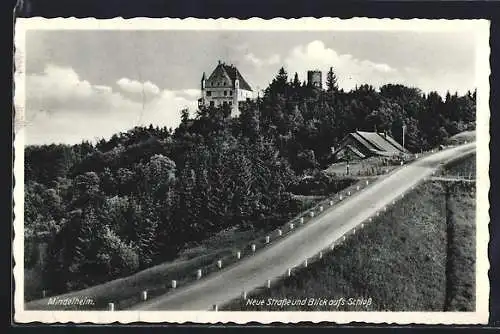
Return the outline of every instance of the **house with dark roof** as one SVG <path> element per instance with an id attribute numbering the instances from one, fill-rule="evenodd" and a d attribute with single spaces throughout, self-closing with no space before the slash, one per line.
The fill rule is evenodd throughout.
<path id="1" fill-rule="evenodd" d="M 253 98 L 253 93 L 252 89 L 248 83 L 243 77 L 237 68 L 233 65 L 228 65 L 220 61 L 217 66 L 209 77 L 207 78 L 204 72 L 201 81 L 201 97 L 198 101 L 199 107 L 206 106 L 220 106 L 227 105 L 231 107 L 231 115 L 236 117 L 239 113 L 239 103 L 248 99 Z"/>
<path id="2" fill-rule="evenodd" d="M 374 156 L 394 157 L 410 153 L 406 149 L 393 138 L 385 133 L 371 132 L 357 131 L 348 134 L 340 143 L 338 147 L 333 149 L 333 158 L 335 161 L 344 160 L 348 157 L 351 159 L 362 159 Z"/>

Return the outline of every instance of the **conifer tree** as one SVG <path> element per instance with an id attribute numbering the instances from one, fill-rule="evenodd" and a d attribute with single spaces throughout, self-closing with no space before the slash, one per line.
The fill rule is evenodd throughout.
<path id="1" fill-rule="evenodd" d="M 326 83 L 327 85 L 327 91 L 329 92 L 333 92 L 338 91 L 338 84 L 336 75 L 333 70 L 333 67 L 330 67 L 329 71 L 327 73 Z"/>

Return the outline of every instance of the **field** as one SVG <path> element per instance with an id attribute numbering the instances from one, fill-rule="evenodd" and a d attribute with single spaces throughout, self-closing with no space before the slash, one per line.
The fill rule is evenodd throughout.
<path id="1" fill-rule="evenodd" d="M 384 214 L 376 219 L 362 231 L 351 237 L 320 260 L 312 264 L 306 269 L 297 270 L 270 289 L 262 289 L 249 296 L 247 301 L 237 300 L 225 306 L 226 310 L 284 310 L 323 311 L 327 310 L 362 311 L 473 311 L 475 306 L 475 188 L 473 184 L 429 182 L 420 186 Z M 276 306 L 251 306 L 246 304 L 253 299 L 263 300 L 266 304 L 269 298 L 299 300 L 311 298 L 336 300 L 353 298 L 354 305 L 298 305 L 286 307 Z M 470 162 L 464 161 L 465 167 Z"/>

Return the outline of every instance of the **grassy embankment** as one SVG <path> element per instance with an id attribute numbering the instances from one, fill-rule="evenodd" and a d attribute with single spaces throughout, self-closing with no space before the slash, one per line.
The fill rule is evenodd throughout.
<path id="1" fill-rule="evenodd" d="M 360 160 L 354 160 L 349 163 L 349 174 L 347 174 L 347 162 L 338 162 L 333 164 L 324 171 L 329 175 L 343 177 L 341 176 L 358 177 L 375 177 L 379 175 L 383 175 L 391 171 L 399 166 L 399 164 L 392 163 L 388 163 L 386 159 L 379 157 L 371 157 L 366 159 Z"/>
<path id="2" fill-rule="evenodd" d="M 446 140 L 446 144 L 453 145 L 462 144 L 466 141 L 471 142 L 476 140 L 476 132 L 477 131 L 474 130 L 470 131 L 465 131 L 457 134 L 451 137 Z"/>
<path id="3" fill-rule="evenodd" d="M 255 243 L 258 249 L 263 245 L 265 234 L 271 234 L 271 243 L 276 236 L 277 230 L 272 228 L 259 230 L 245 229 L 235 225 L 235 227 L 218 233 L 199 244 L 188 244 L 175 261 L 161 264 L 147 269 L 130 276 L 118 279 L 99 285 L 82 290 L 72 292 L 57 296 L 58 298 L 85 297 L 91 298 L 95 301 L 95 305 L 75 306 L 48 305 L 49 298 L 39 299 L 26 303 L 26 309 L 62 309 L 66 310 L 73 309 L 84 309 L 93 310 L 106 309 L 108 302 L 114 302 L 117 310 L 126 308 L 139 302 L 142 291 L 147 290 L 150 298 L 169 292 L 172 278 L 177 280 L 179 287 L 194 280 L 197 269 L 202 269 L 205 274 L 217 271 L 216 261 L 222 259 L 225 266 L 236 261 L 234 255 L 237 251 L 241 251 L 242 256 L 251 253 L 250 244 Z M 353 180 L 337 180 L 333 178 L 326 182 L 322 179 L 319 183 L 309 181 L 295 188 L 302 194 L 294 196 L 295 204 L 292 209 L 298 214 L 320 203 L 331 190 L 339 191 L 349 186 L 353 186 Z M 37 276 L 30 271 L 25 276 L 25 285 L 31 292 L 37 281 Z M 286 234 L 286 229 L 280 226 Z"/>
<path id="4" fill-rule="evenodd" d="M 360 305 L 271 307 L 267 306 L 250 306 L 243 300 L 235 301 L 223 308 L 227 310 L 295 310 L 318 311 L 322 310 L 371 311 L 473 311 L 475 307 L 475 184 L 428 182 L 418 187 L 398 203 L 373 221 L 362 230 L 349 238 L 331 252 L 305 269 L 298 270 L 270 289 L 262 289 L 251 294 L 249 298 L 263 299 L 267 304 L 268 298 L 299 300 L 306 298 L 337 299 L 342 298 L 371 298 L 371 304 Z M 475 155 L 451 167 L 453 173 L 463 168 L 470 169 L 475 162 Z"/>

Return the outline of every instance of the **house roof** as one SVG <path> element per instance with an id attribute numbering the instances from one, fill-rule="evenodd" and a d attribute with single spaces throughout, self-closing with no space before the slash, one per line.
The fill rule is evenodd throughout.
<path id="1" fill-rule="evenodd" d="M 396 142 L 393 138 L 388 135 L 382 134 L 383 133 L 369 132 L 357 131 L 356 133 L 378 149 L 380 151 L 398 153 L 402 152 L 406 152 L 400 144 Z"/>
<path id="2" fill-rule="evenodd" d="M 206 87 L 214 88 L 217 87 L 227 87 L 234 88 L 234 80 L 239 79 L 239 83 L 240 88 L 245 90 L 252 91 L 250 86 L 243 77 L 237 68 L 233 65 L 228 65 L 224 63 L 219 63 L 207 80 Z"/>
<path id="3" fill-rule="evenodd" d="M 343 144 L 333 153 L 334 155 L 346 147 L 349 147 L 352 151 L 358 155 L 353 149 L 347 140 L 350 137 L 356 141 L 363 146 L 374 155 L 378 155 L 389 156 L 403 152 L 409 152 L 400 145 L 400 144 L 391 137 L 387 135 L 379 133 L 373 132 L 356 131 L 351 133 L 347 135 L 343 141 Z"/>
<path id="4" fill-rule="evenodd" d="M 366 156 L 356 148 L 354 146 L 350 145 L 346 145 L 347 149 L 348 148 L 355 154 L 361 158 L 365 158 Z"/>

